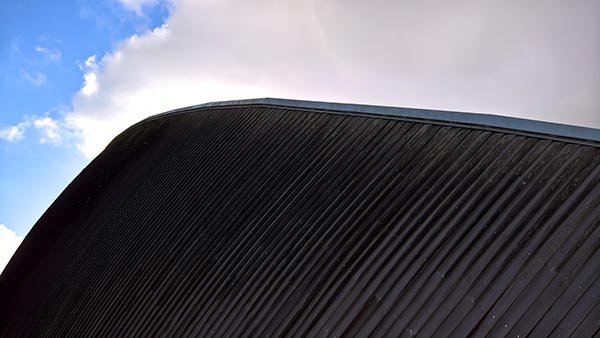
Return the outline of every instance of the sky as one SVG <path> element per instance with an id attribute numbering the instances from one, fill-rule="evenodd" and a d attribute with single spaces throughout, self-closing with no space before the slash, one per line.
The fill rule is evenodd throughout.
<path id="1" fill-rule="evenodd" d="M 343 0 L 109 0 L 21 1 L 0 0 L 0 157 L 0 270 L 37 220 L 75 176 L 120 132 L 142 118 L 176 108 L 213 101 L 266 97 L 345 102 L 488 113 L 600 128 L 600 1 L 469 0 L 441 1 L 373 0 L 369 1 Z"/>

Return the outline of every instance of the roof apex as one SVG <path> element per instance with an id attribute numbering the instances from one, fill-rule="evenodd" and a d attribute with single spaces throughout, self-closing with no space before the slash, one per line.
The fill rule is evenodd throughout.
<path id="1" fill-rule="evenodd" d="M 145 120 L 158 118 L 169 115 L 181 114 L 200 109 L 252 105 L 259 105 L 338 112 L 387 116 L 411 119 L 425 120 L 453 124 L 469 125 L 483 129 L 507 129 L 519 132 L 523 132 L 570 138 L 589 141 L 600 142 L 600 129 L 542 121 L 488 114 L 437 110 L 360 104 L 327 102 L 273 98 L 261 98 L 211 102 L 176 109 L 152 116 Z"/>

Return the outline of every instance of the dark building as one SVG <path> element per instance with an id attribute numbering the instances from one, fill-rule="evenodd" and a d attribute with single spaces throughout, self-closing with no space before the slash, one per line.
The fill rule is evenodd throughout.
<path id="1" fill-rule="evenodd" d="M 267 99 L 243 101 L 214 103 L 173 111 L 146 119 L 123 132 L 71 183 L 34 226 L 0 277 L 0 337 L 306 337 L 379 336 L 458 337 L 595 337 L 600 333 L 600 130 L 494 116 L 409 109 Z"/>

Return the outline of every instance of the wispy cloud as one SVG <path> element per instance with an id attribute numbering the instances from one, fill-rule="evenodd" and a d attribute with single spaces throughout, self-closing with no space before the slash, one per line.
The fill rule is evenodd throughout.
<path id="1" fill-rule="evenodd" d="M 62 40 L 54 38 L 52 35 L 48 34 L 43 34 L 38 37 L 38 41 L 43 42 L 48 42 L 52 43 L 61 44 L 62 42 Z"/>
<path id="2" fill-rule="evenodd" d="M 3 224 L 0 224 L 0 273 L 2 272 L 21 243 L 23 239 L 22 237 L 16 235 L 16 233 L 7 227 Z"/>
<path id="3" fill-rule="evenodd" d="M 12 54 L 21 52 L 20 51 L 20 49 L 18 43 L 13 39 L 10 44 L 10 53 Z"/>
<path id="4" fill-rule="evenodd" d="M 41 136 L 40 139 L 40 143 L 44 144 L 47 143 L 51 143 L 56 145 L 61 143 L 63 139 L 63 135 L 67 132 L 60 126 L 59 122 L 58 122 L 47 116 L 45 117 L 32 119 L 33 126 L 38 130 Z"/>
<path id="5" fill-rule="evenodd" d="M 19 141 L 23 139 L 25 133 L 25 129 L 28 123 L 22 122 L 16 125 L 0 128 L 0 139 L 10 142 L 15 142 Z"/>
<path id="6" fill-rule="evenodd" d="M 0 139 L 8 142 L 13 143 L 23 140 L 26 134 L 31 133 L 38 136 L 38 143 L 43 144 L 60 145 L 66 142 L 72 143 L 77 140 L 79 132 L 77 127 L 66 122 L 65 117 L 67 110 L 65 107 L 58 107 L 42 114 L 42 116 L 35 115 L 23 117 L 23 121 L 13 126 L 7 126 L 0 128 Z M 58 113 L 59 117 L 53 117 L 50 115 L 57 115 Z"/>
<path id="7" fill-rule="evenodd" d="M 35 51 L 44 55 L 50 59 L 54 61 L 56 61 L 60 60 L 61 56 L 61 52 L 60 50 L 55 48 L 51 49 L 41 46 L 35 46 Z"/>
<path id="8" fill-rule="evenodd" d="M 46 83 L 46 79 L 47 79 L 46 75 L 40 72 L 35 72 L 35 74 L 32 74 L 25 70 L 21 68 L 22 69 L 19 69 L 23 77 L 24 78 L 34 85 L 39 87 Z"/>
<path id="9" fill-rule="evenodd" d="M 118 0 L 118 1 L 125 9 L 130 10 L 135 12 L 136 14 L 141 15 L 143 14 L 143 9 L 149 7 L 156 5 L 161 1 L 159 0 Z"/>

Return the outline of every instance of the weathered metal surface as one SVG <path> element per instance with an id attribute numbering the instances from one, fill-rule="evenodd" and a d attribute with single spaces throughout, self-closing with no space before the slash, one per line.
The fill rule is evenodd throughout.
<path id="1" fill-rule="evenodd" d="M 71 184 L 40 219 L 0 277 L 0 337 L 163 337 L 314 336 L 525 337 L 593 337 L 600 332 L 600 148 L 597 143 L 521 132 L 488 130 L 484 127 L 440 124 L 395 116 L 374 116 L 254 104 L 233 106 L 198 107 L 184 114 L 166 115 L 137 124 L 116 138 Z"/>

